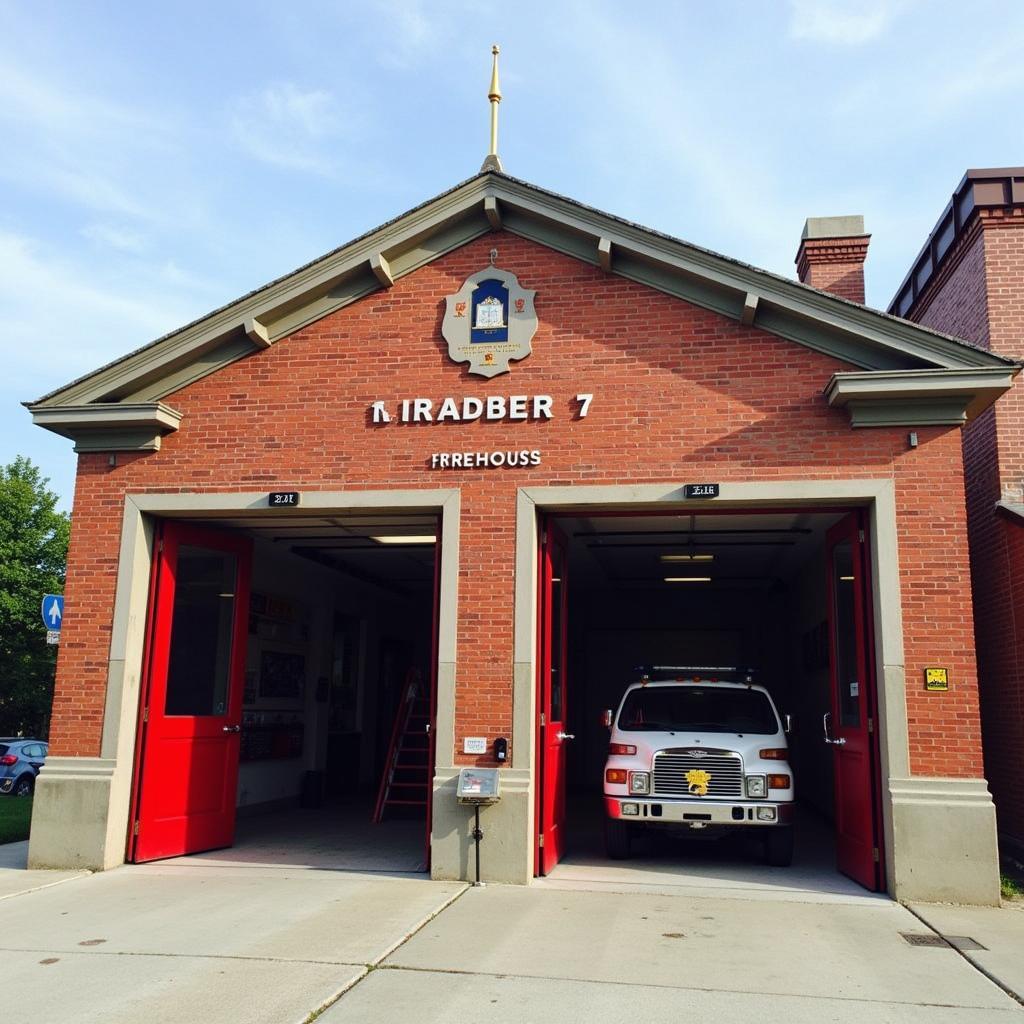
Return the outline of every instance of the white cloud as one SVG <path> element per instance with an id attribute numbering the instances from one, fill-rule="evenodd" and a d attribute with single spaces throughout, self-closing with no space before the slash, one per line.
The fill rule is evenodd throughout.
<path id="1" fill-rule="evenodd" d="M 1024 68 L 1019 55 L 1019 37 L 1010 34 L 1008 42 L 999 41 L 995 46 L 966 54 L 963 62 L 945 71 L 934 84 L 934 94 L 929 108 L 934 112 L 946 110 L 948 105 L 961 105 L 985 95 L 1012 95 L 1024 82 Z"/>
<path id="2" fill-rule="evenodd" d="M 232 134 L 240 146 L 254 159 L 281 167 L 326 175 L 330 175 L 336 167 L 337 157 L 329 151 L 329 145 L 342 135 L 343 124 L 332 94 L 320 89 L 305 91 L 292 82 L 280 82 L 236 101 L 231 116 Z"/>
<path id="3" fill-rule="evenodd" d="M 906 5 L 896 0 L 790 0 L 789 34 L 794 39 L 821 42 L 836 45 L 858 46 L 880 37 Z"/>
<path id="4" fill-rule="evenodd" d="M 177 148 L 173 127 L 164 113 L 144 112 L 70 86 L 65 87 L 41 75 L 23 70 L 7 57 L 0 61 L 0 121 L 5 137 L 5 157 L 0 163 L 0 177 L 30 190 L 48 192 L 87 208 L 139 219 L 155 219 L 160 210 L 141 198 L 138 178 L 133 175 L 132 158 L 139 153 L 159 154 L 166 160 Z"/>
<path id="5" fill-rule="evenodd" d="M 160 289 L 136 290 L 117 274 L 112 281 L 103 280 L 103 268 L 69 265 L 40 243 L 21 235 L 0 231 L 0 306 L 6 311 L 0 334 L 0 346 L 8 379 L 38 391 L 41 379 L 56 387 L 192 319 L 188 301 L 171 301 Z"/>
<path id="6" fill-rule="evenodd" d="M 101 247 L 106 247 L 128 253 L 141 253 L 146 247 L 146 240 L 139 233 L 107 223 L 97 222 L 88 225 L 82 229 L 81 235 Z"/>
<path id="7" fill-rule="evenodd" d="M 805 211 L 793 209 L 782 200 L 785 192 L 770 151 L 736 130 L 722 130 L 720 118 L 724 104 L 716 108 L 680 74 L 678 53 L 673 39 L 615 16 L 602 17 L 596 9 L 578 4 L 579 24 L 572 41 L 578 53 L 587 55 L 593 122 L 584 125 L 584 139 L 602 159 L 608 149 L 607 123 L 616 124 L 615 146 L 618 153 L 644 153 L 644 171 L 638 175 L 629 160 L 622 161 L 623 191 L 627 196 L 638 179 L 660 196 L 657 227 L 699 244 L 709 244 L 708 239 L 694 232 L 694 196 L 699 196 L 702 211 L 713 209 L 717 244 L 744 242 L 729 252 L 765 266 L 779 265 L 780 254 L 794 247 Z M 616 56 L 622 52 L 644 53 L 643 74 Z M 614 211 L 627 216 L 644 216 L 620 203 Z M 646 200 L 638 194 L 630 200 L 642 208 Z"/>
<path id="8" fill-rule="evenodd" d="M 450 19 L 460 17 L 450 10 L 439 10 L 436 4 L 429 12 L 420 0 L 378 0 L 375 6 L 378 14 L 388 25 L 385 43 L 378 56 L 383 65 L 401 70 L 409 69 L 426 57 L 436 57 L 439 37 L 439 25 L 450 24 Z"/>

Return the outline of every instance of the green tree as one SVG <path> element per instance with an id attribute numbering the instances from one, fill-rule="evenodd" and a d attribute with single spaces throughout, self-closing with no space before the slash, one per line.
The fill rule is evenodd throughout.
<path id="1" fill-rule="evenodd" d="M 22 734 L 45 738 L 52 700 L 56 646 L 46 645 L 46 630 L 39 611 L 44 593 L 63 593 L 70 521 L 67 514 L 56 510 L 57 495 L 47 488 L 49 481 L 29 459 L 20 455 L 11 463 L 0 468 L 0 735 Z"/>

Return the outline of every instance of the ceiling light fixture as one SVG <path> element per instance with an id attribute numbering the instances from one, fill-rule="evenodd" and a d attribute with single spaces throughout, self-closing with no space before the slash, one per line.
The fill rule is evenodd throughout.
<path id="1" fill-rule="evenodd" d="M 665 577 L 664 581 L 668 583 L 706 583 L 711 582 L 711 577 L 707 576 L 695 577 Z"/>
<path id="2" fill-rule="evenodd" d="M 382 535 L 380 536 L 372 536 L 369 538 L 379 544 L 406 545 L 424 545 L 436 543 L 436 535 Z"/>

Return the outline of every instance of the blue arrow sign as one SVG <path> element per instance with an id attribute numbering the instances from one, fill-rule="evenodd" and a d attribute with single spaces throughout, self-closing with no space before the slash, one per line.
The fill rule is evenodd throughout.
<path id="1" fill-rule="evenodd" d="M 48 630 L 60 630 L 63 616 L 64 596 L 48 594 L 43 597 L 41 608 L 43 622 Z"/>

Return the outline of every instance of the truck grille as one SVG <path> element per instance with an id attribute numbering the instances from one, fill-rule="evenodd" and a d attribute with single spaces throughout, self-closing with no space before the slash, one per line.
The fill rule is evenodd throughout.
<path id="1" fill-rule="evenodd" d="M 743 797 L 743 764 L 740 755 L 735 752 L 709 749 L 699 751 L 704 756 L 694 756 L 690 749 L 658 751 L 654 756 L 653 769 L 653 795 L 672 796 L 691 796 L 686 776 L 690 770 L 701 770 L 711 775 L 705 798 L 722 798 L 735 799 Z"/>

